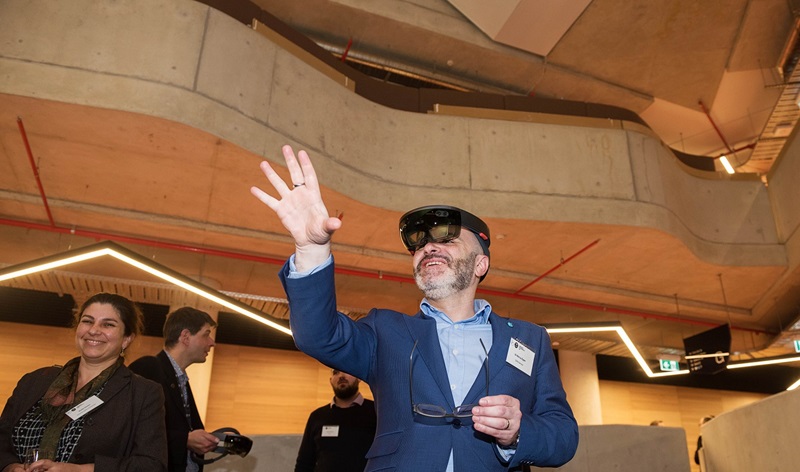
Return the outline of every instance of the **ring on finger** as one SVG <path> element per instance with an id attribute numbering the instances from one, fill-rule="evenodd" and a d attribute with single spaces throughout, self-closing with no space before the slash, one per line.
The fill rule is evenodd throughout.
<path id="1" fill-rule="evenodd" d="M 299 183 L 299 184 L 297 183 L 293 184 L 294 188 L 300 187 L 305 185 L 304 181 L 303 183 Z"/>
<path id="2" fill-rule="evenodd" d="M 507 422 L 507 424 L 505 428 L 504 429 L 504 430 L 508 430 L 509 429 L 511 424 L 509 419 L 507 418 L 505 418 Z"/>

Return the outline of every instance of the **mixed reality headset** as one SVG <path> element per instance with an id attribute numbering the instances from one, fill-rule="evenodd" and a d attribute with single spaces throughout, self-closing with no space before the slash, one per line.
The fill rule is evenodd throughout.
<path id="1" fill-rule="evenodd" d="M 219 460 L 228 455 L 237 455 L 244 458 L 251 450 L 253 442 L 250 438 L 240 435 L 238 430 L 228 427 L 224 427 L 216 430 L 210 433 L 219 439 L 218 446 L 210 452 L 220 455 L 213 457 L 207 458 L 192 452 L 192 459 L 199 464 L 210 464 Z"/>
<path id="2" fill-rule="evenodd" d="M 475 234 L 484 254 L 489 257 L 490 235 L 488 226 L 478 217 L 466 211 L 452 206 L 432 205 L 414 209 L 404 214 L 400 219 L 399 226 L 402 241 L 407 250 L 412 254 L 429 243 L 442 243 L 450 241 L 459 237 L 462 226 Z"/>

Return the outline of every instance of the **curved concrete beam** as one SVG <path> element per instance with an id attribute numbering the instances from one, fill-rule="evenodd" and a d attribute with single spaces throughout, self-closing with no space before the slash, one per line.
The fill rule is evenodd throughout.
<path id="1" fill-rule="evenodd" d="M 280 145 L 289 142 L 309 150 L 325 186 L 372 206 L 398 211 L 433 201 L 447 201 L 488 217 L 616 225 L 657 229 L 677 237 L 704 261 L 720 264 L 751 265 L 786 265 L 786 255 L 778 237 L 766 189 L 760 181 L 703 179 L 690 174 L 653 135 L 621 126 L 571 126 L 401 112 L 376 105 L 356 95 L 244 25 L 204 5 L 187 0 L 73 0 L 65 3 L 42 0 L 5 0 L 0 8 L 0 92 L 131 112 L 164 118 L 204 130 L 275 162 Z"/>

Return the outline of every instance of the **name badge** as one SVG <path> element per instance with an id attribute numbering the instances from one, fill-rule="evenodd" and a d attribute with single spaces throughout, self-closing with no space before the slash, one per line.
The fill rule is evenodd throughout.
<path id="1" fill-rule="evenodd" d="M 82 417 L 88 413 L 92 411 L 104 403 L 97 395 L 93 395 L 87 399 L 66 412 L 67 416 L 69 416 L 72 420 L 76 420 Z"/>
<path id="2" fill-rule="evenodd" d="M 511 338 L 506 362 L 510 364 L 529 376 L 531 376 L 532 372 L 535 354 L 530 348 L 516 338 Z"/>
<path id="3" fill-rule="evenodd" d="M 322 427 L 322 431 L 321 436 L 324 437 L 338 437 L 339 433 L 339 426 L 337 425 L 325 425 Z"/>

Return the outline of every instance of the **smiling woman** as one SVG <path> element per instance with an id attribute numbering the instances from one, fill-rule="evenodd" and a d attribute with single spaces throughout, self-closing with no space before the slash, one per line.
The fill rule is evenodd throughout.
<path id="1" fill-rule="evenodd" d="M 42 368 L 26 375 L 19 381 L 0 418 L 0 471 L 9 472 L 58 470 L 73 471 L 111 470 L 166 471 L 166 433 L 164 425 L 163 396 L 160 386 L 133 373 L 123 365 L 124 351 L 141 331 L 142 315 L 137 306 L 125 297 L 108 293 L 100 293 L 89 298 L 75 314 L 75 340 L 79 355 L 62 366 Z"/>

